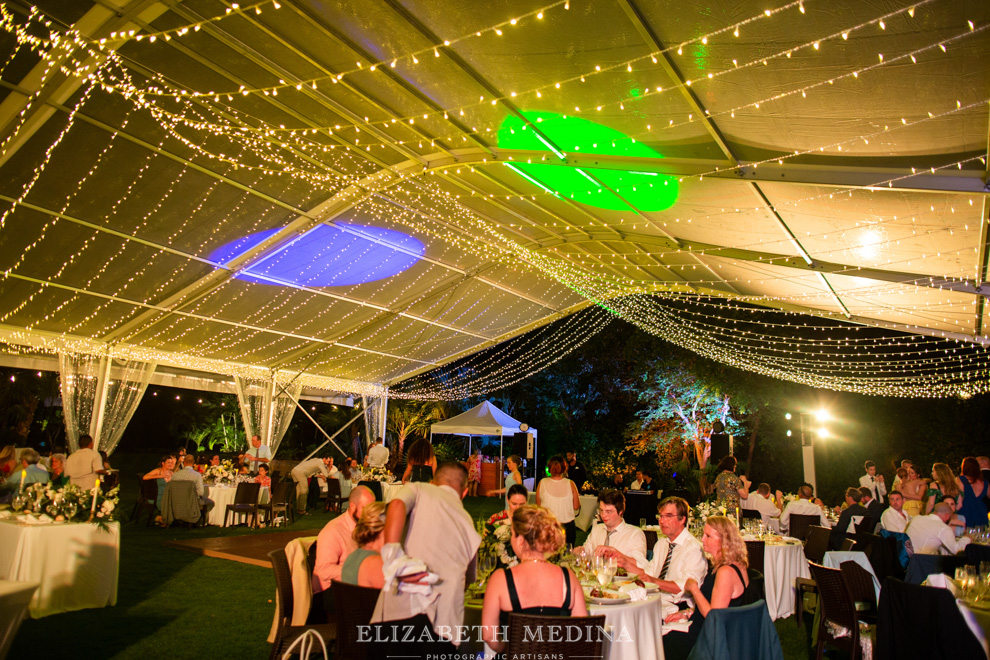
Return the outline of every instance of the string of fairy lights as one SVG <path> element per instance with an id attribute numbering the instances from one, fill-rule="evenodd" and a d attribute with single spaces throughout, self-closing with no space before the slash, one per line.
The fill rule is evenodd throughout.
<path id="1" fill-rule="evenodd" d="M 980 343 L 962 352 L 954 342 L 895 333 L 870 337 L 855 326 L 814 326 L 823 336 L 804 339 L 787 335 L 794 323 L 757 323 L 741 332 L 724 317 L 732 304 L 690 293 L 694 302 L 717 310 L 702 314 L 677 307 L 692 287 L 749 284 L 753 278 L 692 276 L 680 279 L 627 274 L 630 258 L 613 251 L 609 265 L 599 255 L 542 250 L 529 244 L 521 225 L 501 223 L 464 204 L 468 198 L 489 201 L 497 196 L 477 185 L 462 198 L 441 185 L 465 165 L 453 164 L 418 177 L 393 175 L 351 208 L 377 225 L 403 228 L 422 238 L 436 263 L 421 263 L 410 277 L 347 288 L 331 300 L 317 287 L 298 285 L 262 293 L 257 286 L 229 279 L 196 300 L 175 322 L 139 329 L 130 338 L 161 346 L 186 346 L 191 360 L 225 353 L 233 362 L 256 360 L 323 367 L 359 379 L 383 382 L 476 346 L 479 340 L 457 327 L 485 335 L 523 326 L 538 308 L 562 308 L 583 297 L 608 311 L 579 317 L 601 319 L 616 315 L 701 354 L 766 374 L 808 384 L 872 393 L 941 396 L 986 390 Z M 163 130 L 156 148 L 166 150 L 177 144 L 192 152 L 190 164 L 215 162 L 250 178 L 248 188 L 281 177 L 285 194 L 296 194 L 302 183 L 334 193 L 365 180 L 380 168 L 365 154 L 398 146 L 436 147 L 436 143 L 497 135 L 499 128 L 486 124 L 443 137 L 386 140 L 362 137 L 443 118 L 587 83 L 587 79 L 624 70 L 628 74 L 660 56 L 681 55 L 685 47 L 737 36 L 751 24 L 793 10 L 805 14 L 805 2 L 792 2 L 648 55 L 502 96 L 430 112 L 303 127 L 273 125 L 232 102 L 240 98 L 269 98 L 336 85 L 351 77 L 416 65 L 467 39 L 500 37 L 505 31 L 543 20 L 545 12 L 570 10 L 570 2 L 556 2 L 476 32 L 319 78 L 217 92 L 175 86 L 158 73 L 139 86 L 127 62 L 115 49 L 206 35 L 229 19 L 252 19 L 280 6 L 276 1 L 229 7 L 224 14 L 160 32 L 128 31 L 98 41 L 58 30 L 36 9 L 20 20 L 0 4 L 0 27 L 15 36 L 17 44 L 1 74 L 22 47 L 42 60 L 46 79 L 58 72 L 82 80 L 82 91 L 63 128 L 0 221 L 0 231 L 28 199 L 66 135 L 80 130 L 76 115 L 99 93 L 125 99 L 132 107 L 88 170 L 2 278 L 28 282 L 17 272 L 36 249 L 51 241 L 50 232 L 94 175 L 107 167 L 133 112 L 152 119 Z M 536 371 L 524 361 L 500 364 L 511 353 L 546 356 L 530 365 L 549 365 L 599 329 L 603 321 L 577 321 L 546 326 L 527 339 L 470 359 L 458 370 L 441 371 L 416 385 L 417 398 L 456 398 L 504 386 Z M 223 234 L 219 221 L 182 252 L 161 250 L 135 270 L 115 291 L 65 327 L 66 333 L 112 330 L 122 319 L 104 317 L 122 304 L 134 304 L 126 320 L 180 283 L 183 268 L 172 268 L 151 290 L 129 293 L 169 261 L 204 254 Z M 540 292 L 539 303 L 504 305 L 485 297 L 453 304 L 432 289 L 450 273 L 443 265 L 467 261 L 495 267 Z M 906 52 L 879 57 L 874 63 L 709 115 L 712 119 L 747 110 L 889 69 L 891 64 L 918 63 L 926 53 L 948 53 L 956 42 L 981 34 L 989 25 L 969 21 L 968 29 Z M 909 20 L 938 0 L 924 0 L 788 49 L 708 73 L 703 81 L 684 81 L 687 87 L 786 59 L 801 51 L 819 52 L 863 29 L 885 29 L 892 20 Z M 853 145 L 987 106 L 987 101 L 956 102 L 954 108 L 933 108 L 893 126 L 740 166 L 755 167 L 815 153 L 851 151 Z M 24 325 L 28 329 L 50 325 L 100 283 L 115 260 L 127 256 L 130 243 L 122 238 L 117 254 L 60 298 L 47 301 L 47 310 Z M 56 290 L 51 284 L 70 275 L 96 246 L 97 229 L 80 248 L 33 291 L 0 314 L 0 323 L 12 322 Z M 224 186 L 215 178 L 202 186 L 188 213 L 158 240 L 163 247 L 187 240 Z M 186 165 L 125 232 L 141 236 L 200 172 Z M 288 211 L 274 203 L 260 204 L 247 191 L 234 200 L 228 218 L 255 204 L 260 212 L 251 227 L 258 230 L 278 226 Z M 826 291 L 782 295 L 739 295 L 746 302 L 827 305 Z M 669 86 L 648 89 L 643 95 L 573 109 L 582 116 L 637 103 L 677 89 Z M 114 219 L 160 157 L 149 154 L 107 216 Z M 906 317 L 972 305 L 972 300 L 921 300 Z M 797 207 L 836 196 L 870 191 L 837 189 L 782 201 L 777 208 Z M 499 196 L 508 202 L 574 196 L 572 191 L 535 190 L 522 194 Z M 628 135 L 631 141 L 703 120 L 690 116 Z M 635 251 L 658 261 L 656 269 L 689 268 L 661 262 L 688 249 Z M 859 287 L 856 296 L 887 296 L 909 282 Z M 583 232 L 572 218 L 558 226 L 527 222 L 530 231 Z M 978 155 L 915 171 L 961 169 L 986 160 Z M 856 306 L 857 314 L 882 313 L 897 305 Z M 439 322 L 429 327 L 395 310 L 416 308 L 416 318 Z M 679 179 L 700 183 L 723 168 Z M 790 274 L 760 277 L 758 284 L 794 279 Z M 899 353 L 908 368 L 891 369 L 890 354 Z M 652 223 L 641 217 L 624 226 L 647 229 Z M 306 341 L 321 340 L 312 351 L 296 356 Z M 674 219 L 674 223 L 710 220 L 708 215 Z M 718 217 L 762 210 L 755 208 L 720 212 Z M 467 173 L 482 175 L 484 165 L 466 166 Z M 607 227 L 612 221 L 591 219 L 586 225 Z M 41 99 L 36 92 L 25 102 L 25 111 Z M 907 175 L 874 183 L 891 187 Z M 834 344 L 851 347 L 843 350 L 816 350 Z M 928 235 L 957 229 L 937 225 Z M 47 39 L 36 36 L 41 26 L 51 30 Z M 698 256 L 718 257 L 718 249 L 708 249 Z M 969 279 L 961 267 L 950 275 Z M 349 301 L 377 301 L 372 308 Z M 512 293 L 489 293 L 508 301 Z M 21 112 L 18 131 L 30 113 Z M 842 316 L 823 308 L 821 316 Z M 908 331 L 910 322 L 891 324 Z M 765 250 L 763 240 L 748 247 Z M 882 217 L 877 226 L 894 226 Z"/>

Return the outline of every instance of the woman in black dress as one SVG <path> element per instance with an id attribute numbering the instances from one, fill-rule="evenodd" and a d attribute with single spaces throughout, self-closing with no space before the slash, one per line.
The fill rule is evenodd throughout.
<path id="1" fill-rule="evenodd" d="M 436 458 L 430 441 L 426 439 L 419 439 L 410 446 L 407 455 L 407 464 L 402 479 L 402 483 L 415 482 L 430 482 L 437 465 Z"/>
<path id="2" fill-rule="evenodd" d="M 496 652 L 503 652 L 506 640 L 499 630 L 507 630 L 509 612 L 539 615 L 568 616 L 587 616 L 587 611 L 583 591 L 575 574 L 567 568 L 555 566 L 546 560 L 546 554 L 558 551 L 565 541 L 561 525 L 547 509 L 526 504 L 513 512 L 511 544 L 520 562 L 510 569 L 495 571 L 488 582 L 482 609 L 482 636 L 487 645 Z"/>
<path id="3" fill-rule="evenodd" d="M 687 633 L 672 631 L 664 636 L 665 659 L 672 660 L 687 658 L 700 633 L 705 618 L 710 610 L 749 604 L 752 600 L 749 590 L 748 555 L 746 546 L 740 535 L 737 525 L 727 517 L 714 516 L 707 519 L 704 529 L 702 544 L 705 551 L 711 558 L 713 568 L 700 586 L 692 577 L 688 579 L 684 588 L 685 595 L 690 595 L 695 602 L 695 609 L 682 610 L 667 617 L 666 622 L 690 620 L 692 625 Z"/>

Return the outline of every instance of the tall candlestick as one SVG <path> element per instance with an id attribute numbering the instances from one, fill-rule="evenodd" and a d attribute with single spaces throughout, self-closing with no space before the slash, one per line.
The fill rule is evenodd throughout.
<path id="1" fill-rule="evenodd" d="M 91 519 L 95 513 L 96 504 L 97 500 L 97 495 L 99 491 L 100 485 L 100 479 L 98 475 L 96 478 L 95 484 L 92 495 Z"/>
<path id="2" fill-rule="evenodd" d="M 21 476 L 21 478 L 19 488 L 19 492 L 23 492 L 23 490 L 26 478 L 26 469 L 22 469 Z"/>

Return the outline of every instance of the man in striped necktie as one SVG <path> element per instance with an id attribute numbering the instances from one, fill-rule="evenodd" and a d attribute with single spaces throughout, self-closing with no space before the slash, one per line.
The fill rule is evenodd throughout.
<path id="1" fill-rule="evenodd" d="M 693 579 L 701 585 L 709 569 L 701 543 L 686 530 L 688 505 L 684 499 L 677 497 L 668 497 L 661 501 L 658 508 L 660 528 L 664 536 L 658 539 L 653 552 L 653 557 L 645 571 L 637 567 L 634 561 L 611 548 L 603 550 L 603 554 L 616 555 L 617 563 L 631 574 L 638 574 L 643 581 L 657 584 L 662 592 L 664 617 L 678 610 L 682 601 L 690 602 L 690 596 L 684 593 L 684 586 L 688 579 Z"/>

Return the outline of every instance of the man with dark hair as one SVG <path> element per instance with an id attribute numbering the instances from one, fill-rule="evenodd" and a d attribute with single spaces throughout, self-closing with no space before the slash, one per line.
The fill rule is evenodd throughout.
<path id="1" fill-rule="evenodd" d="M 613 548 L 623 555 L 632 558 L 641 568 L 647 566 L 646 553 L 646 539 L 643 531 L 624 522 L 623 517 L 625 498 L 621 492 L 613 489 L 603 490 L 598 499 L 598 516 L 601 522 L 595 524 L 589 534 L 583 547 L 575 550 L 587 554 L 604 554 L 604 548 Z"/>
<path id="2" fill-rule="evenodd" d="M 176 471 L 172 477 L 172 481 L 182 481 L 187 480 L 193 482 L 200 507 L 204 509 L 203 515 L 207 517 L 215 506 L 215 502 L 205 496 L 205 488 L 202 474 L 194 468 L 196 460 L 193 454 L 185 454 L 183 461 L 184 467 Z"/>
<path id="3" fill-rule="evenodd" d="M 655 491 L 657 486 L 653 482 L 652 476 L 648 470 L 642 470 L 642 476 L 643 478 L 639 490 L 646 491 Z"/>
<path id="4" fill-rule="evenodd" d="M 874 524 L 879 523 L 883 513 L 884 508 L 877 500 L 873 499 L 873 492 L 870 488 L 864 487 L 859 487 L 861 497 L 860 504 L 867 509 L 869 515 L 873 520 Z M 872 532 L 872 529 L 864 531 Z"/>
<path id="5" fill-rule="evenodd" d="M 785 532 L 789 530 L 789 521 L 791 515 L 812 515 L 819 516 L 820 526 L 829 527 L 830 525 L 822 508 L 811 500 L 813 496 L 813 491 L 810 485 L 803 484 L 798 490 L 798 499 L 790 502 L 784 508 L 780 517 L 781 532 Z"/>
<path id="6" fill-rule="evenodd" d="M 78 486 L 84 490 L 92 490 L 95 486 L 97 475 L 105 474 L 102 457 L 93 447 L 93 438 L 87 433 L 79 436 L 79 449 L 71 454 L 66 460 L 64 472 L 68 477 L 71 484 Z"/>
<path id="7" fill-rule="evenodd" d="M 471 517 L 463 507 L 462 500 L 468 490 L 468 471 L 461 463 L 447 462 L 439 466 L 431 483 L 411 482 L 402 487 L 388 504 L 383 535 L 385 544 L 381 551 L 385 584 L 378 601 L 372 622 L 387 622 L 405 621 L 411 626 L 427 625 L 435 632 L 434 639 L 446 633 L 456 636 L 450 641 L 456 646 L 465 641 L 456 637 L 458 629 L 464 622 L 464 593 L 466 571 L 476 554 L 481 541 Z M 449 643 L 436 646 L 438 652 L 451 650 Z M 381 628 L 384 633 L 390 629 L 391 623 Z"/>
<path id="8" fill-rule="evenodd" d="M 867 460 L 864 465 L 866 474 L 859 479 L 860 486 L 870 489 L 872 493 L 871 497 L 880 505 L 884 505 L 885 497 L 887 493 L 883 475 L 877 473 L 876 464 L 871 460 Z"/>
<path id="9" fill-rule="evenodd" d="M 844 496 L 846 505 L 841 514 L 837 523 L 832 529 L 829 540 L 829 546 L 831 550 L 839 550 L 847 533 L 855 533 L 855 526 L 868 516 L 868 510 L 860 504 L 861 494 L 859 488 L 851 487 L 846 489 Z"/>
<path id="10" fill-rule="evenodd" d="M 900 533 L 904 533 L 908 524 L 912 518 L 910 515 L 903 511 L 903 496 L 898 490 L 892 490 L 888 495 L 888 500 L 890 505 L 883 513 L 881 517 L 881 524 L 883 529 L 889 532 Z"/>
<path id="11" fill-rule="evenodd" d="M 704 581 L 708 566 L 701 543 L 686 530 L 689 506 L 682 497 L 666 497 L 658 505 L 659 523 L 664 536 L 657 541 L 653 551 L 653 559 L 644 567 L 615 548 L 603 548 L 602 554 L 615 556 L 619 565 L 632 574 L 640 575 L 643 581 L 656 583 L 662 592 L 663 606 L 663 618 L 679 610 L 679 603 L 691 598 L 684 593 L 684 586 L 688 579 Z"/>
<path id="12" fill-rule="evenodd" d="M 640 490 L 642 486 L 644 479 L 643 471 L 637 468 L 635 480 L 631 484 L 629 488 L 631 490 Z"/>
<path id="13" fill-rule="evenodd" d="M 567 451 L 565 456 L 567 471 L 567 478 L 574 482 L 580 492 L 587 480 L 587 470 L 583 463 L 577 460 L 575 451 Z"/>

